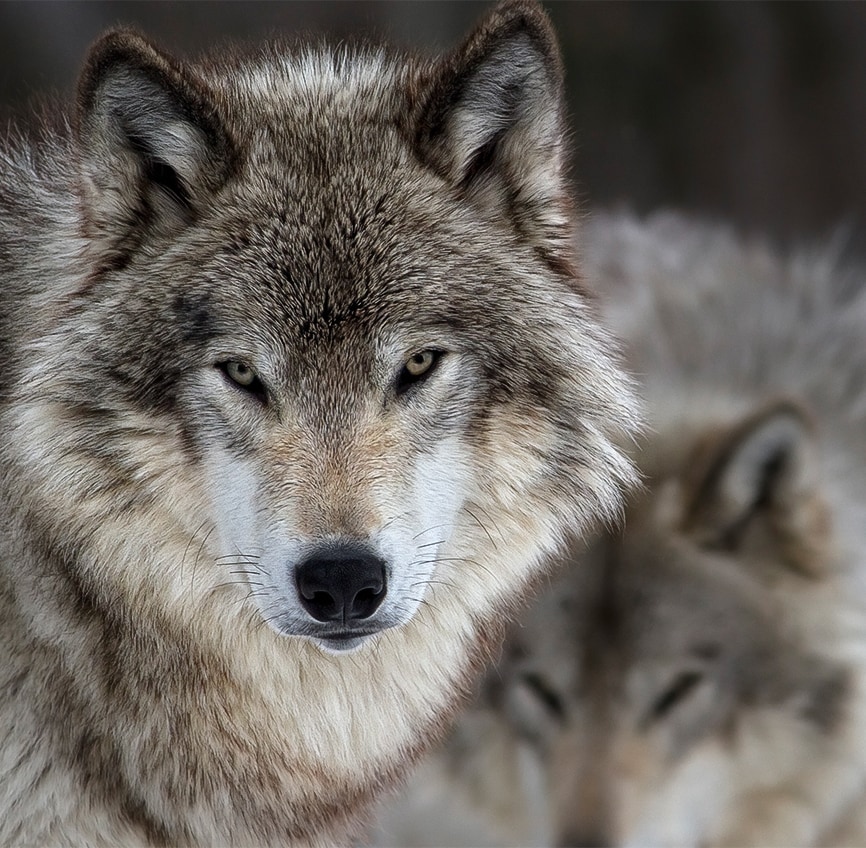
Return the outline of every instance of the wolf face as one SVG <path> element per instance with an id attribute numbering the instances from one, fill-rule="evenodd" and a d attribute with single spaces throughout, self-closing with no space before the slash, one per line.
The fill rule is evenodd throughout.
<path id="1" fill-rule="evenodd" d="M 435 570 L 448 583 L 479 539 L 531 531 L 542 549 L 555 544 L 563 518 L 609 515 L 631 471 L 606 436 L 634 416 L 629 394 L 579 291 L 569 255 L 562 144 L 561 73 L 551 34 L 538 12 L 517 4 L 486 22 L 447 63 L 411 63 L 387 54 L 265 52 L 250 59 L 182 65 L 131 32 L 110 33 L 94 48 L 81 81 L 78 124 L 83 253 L 90 270 L 62 295 L 73 305 L 51 330 L 70 339 L 63 352 L 64 384 L 50 389 L 88 428 L 106 457 L 99 487 L 106 490 L 134 474 L 149 474 L 111 435 L 125 425 L 179 444 L 178 462 L 195 464 L 210 494 L 197 544 L 217 554 L 221 573 L 241 573 L 264 620 L 282 634 L 308 636 L 332 650 L 356 647 L 367 635 L 408 622 L 422 602 Z M 58 371 L 40 359 L 27 384 Z"/>
<path id="2" fill-rule="evenodd" d="M 860 779 L 850 752 L 856 732 L 854 669 L 838 657 L 844 602 L 833 593 L 827 517 L 816 472 L 810 426 L 796 406 L 780 402 L 735 423 L 656 442 L 643 460 L 650 484 L 647 494 L 629 507 L 624 534 L 610 534 L 575 555 L 575 565 L 513 636 L 500 701 L 521 734 L 532 741 L 547 770 L 553 835 L 559 845 L 669 845 L 814 844 L 831 813 L 847 804 Z"/>

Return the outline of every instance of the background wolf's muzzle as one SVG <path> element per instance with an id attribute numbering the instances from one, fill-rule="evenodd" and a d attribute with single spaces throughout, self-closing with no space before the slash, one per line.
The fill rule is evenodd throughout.
<path id="1" fill-rule="evenodd" d="M 347 624 L 367 619 L 375 613 L 386 596 L 387 588 L 386 564 L 367 550 L 351 543 L 336 547 L 329 547 L 314 553 L 296 567 L 295 578 L 301 605 L 315 621 Z"/>

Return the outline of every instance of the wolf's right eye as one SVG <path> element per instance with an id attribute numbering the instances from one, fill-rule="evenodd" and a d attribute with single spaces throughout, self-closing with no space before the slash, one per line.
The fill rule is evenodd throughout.
<path id="1" fill-rule="evenodd" d="M 217 363 L 217 367 L 233 385 L 252 395 L 263 404 L 267 402 L 267 393 L 263 383 L 253 368 L 238 360 L 228 360 L 223 362 Z"/>
<path id="2" fill-rule="evenodd" d="M 545 683 L 539 675 L 532 673 L 527 673 L 522 676 L 522 683 L 532 692 L 535 697 L 554 718 L 561 720 L 564 718 L 565 710 L 561 699 L 552 688 Z"/>
<path id="3" fill-rule="evenodd" d="M 425 349 L 414 354 L 406 360 L 397 379 L 395 387 L 396 393 L 400 395 L 406 392 L 414 385 L 429 377 L 435 369 L 444 352 L 439 350 Z"/>
<path id="4" fill-rule="evenodd" d="M 518 734 L 533 744 L 545 746 L 553 741 L 560 728 L 568 721 L 567 710 L 564 700 L 551 684 L 534 671 L 528 670 L 510 675 L 503 692 L 502 702 L 505 714 Z"/>

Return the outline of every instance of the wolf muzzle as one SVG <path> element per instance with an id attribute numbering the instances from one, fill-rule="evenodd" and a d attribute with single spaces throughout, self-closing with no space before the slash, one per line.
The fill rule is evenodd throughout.
<path id="1" fill-rule="evenodd" d="M 310 616 L 318 622 L 339 624 L 348 627 L 372 617 L 383 601 L 387 592 L 387 580 L 386 563 L 366 550 L 355 545 L 343 545 L 337 548 L 331 547 L 314 553 L 296 567 L 295 580 L 301 605 Z"/>

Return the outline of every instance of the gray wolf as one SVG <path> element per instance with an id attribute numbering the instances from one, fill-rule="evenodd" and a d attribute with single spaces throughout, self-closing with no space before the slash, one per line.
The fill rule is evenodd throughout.
<path id="1" fill-rule="evenodd" d="M 547 556 L 571 529 L 614 517 L 636 475 L 618 444 L 638 419 L 631 387 L 584 292 L 575 261 L 564 161 L 562 67 L 550 23 L 534 2 L 508 2 L 492 10 L 458 49 L 440 59 L 406 56 L 384 48 L 264 47 L 182 62 L 131 31 L 112 31 L 96 43 L 83 66 L 74 113 L 11 135 L 0 154 L 0 274 L 2 281 L 0 531 L 0 844 L 325 845 L 349 838 L 371 797 L 398 777 L 446 724 L 512 608 L 541 577 Z"/>
<path id="2" fill-rule="evenodd" d="M 492 844 L 543 843 L 567 846 L 789 846 L 866 844 L 866 515 L 866 288 L 861 270 L 841 270 L 831 247 L 783 256 L 758 242 L 746 242 L 723 228 L 662 213 L 643 222 L 627 215 L 598 215 L 583 232 L 585 265 L 607 300 L 602 314 L 625 342 L 628 362 L 641 377 L 650 426 L 634 454 L 647 488 L 629 501 L 622 531 L 605 532 L 572 548 L 562 574 L 514 629 L 499 667 L 487 678 L 463 725 L 486 727 L 484 735 L 456 731 L 445 750 L 423 768 L 440 774 L 438 805 L 456 796 L 473 799 L 464 820 Z M 499 808 L 521 818 L 515 838 L 501 832 Z M 399 806 L 382 815 L 385 829 L 402 822 Z M 413 783 L 408 796 L 418 805 L 425 797 Z M 466 790 L 469 778 L 483 786 Z"/>

